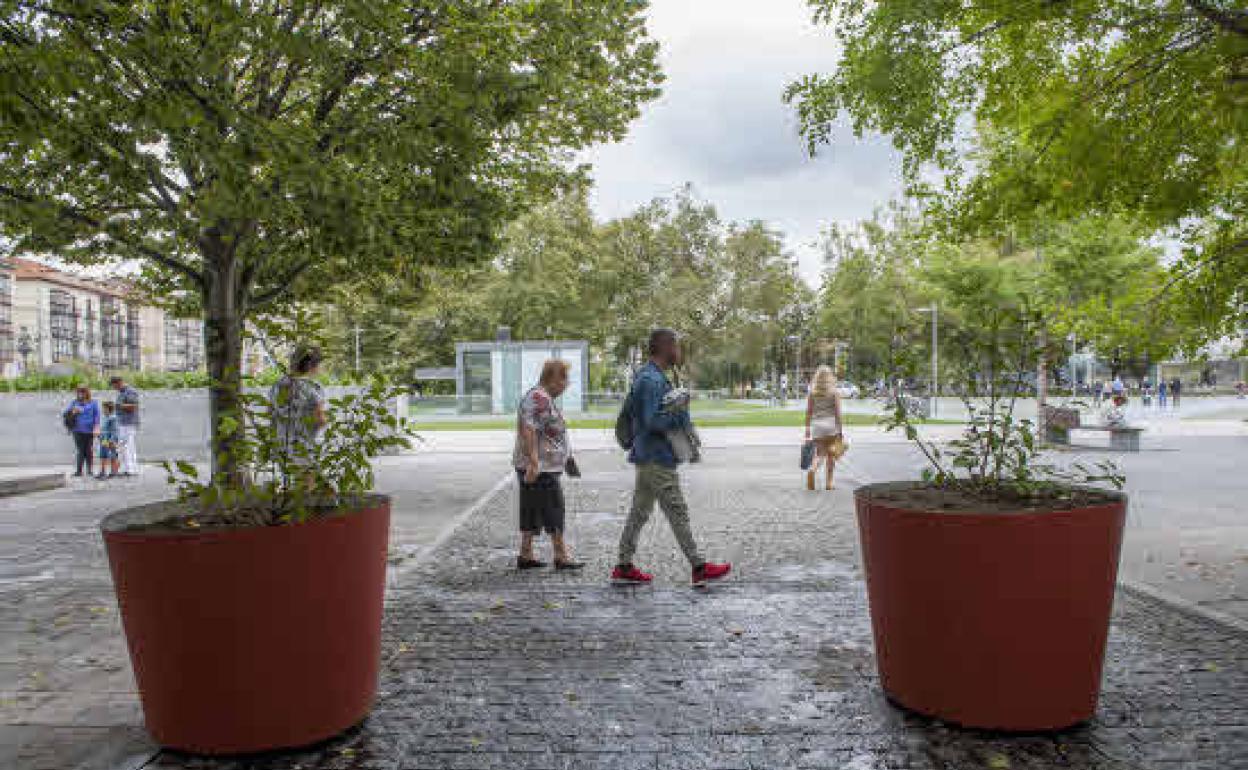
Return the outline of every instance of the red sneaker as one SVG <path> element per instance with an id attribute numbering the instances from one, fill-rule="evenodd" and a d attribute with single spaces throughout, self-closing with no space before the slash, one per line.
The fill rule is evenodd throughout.
<path id="1" fill-rule="evenodd" d="M 707 562 L 693 569 L 692 580 L 694 586 L 702 586 L 711 581 L 721 579 L 727 576 L 731 570 L 731 564 L 727 563 L 715 563 Z"/>
<path id="2" fill-rule="evenodd" d="M 630 584 L 639 585 L 644 585 L 648 584 L 653 580 L 653 576 L 640 570 L 633 565 L 616 566 L 611 573 L 611 579 L 612 583 L 620 585 L 626 585 Z"/>

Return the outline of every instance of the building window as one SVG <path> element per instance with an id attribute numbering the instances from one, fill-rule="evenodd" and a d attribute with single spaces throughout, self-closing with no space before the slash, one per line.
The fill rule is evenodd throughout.
<path id="1" fill-rule="evenodd" d="M 13 280 L 7 264 L 0 260 L 0 364 L 9 363 L 15 360 L 15 343 L 12 322 Z"/>
<path id="2" fill-rule="evenodd" d="M 141 339 L 138 307 L 128 307 L 126 321 L 127 367 L 136 372 L 142 368 Z"/>
<path id="3" fill-rule="evenodd" d="M 464 351 L 462 358 L 464 394 L 467 400 L 461 405 L 467 412 L 482 413 L 490 413 L 492 409 L 492 367 L 490 351 Z"/>
<path id="4" fill-rule="evenodd" d="M 100 304 L 100 329 L 102 357 L 102 362 L 105 367 L 114 369 L 124 367 L 126 363 L 125 323 L 120 306 L 113 297 L 102 297 Z"/>
<path id="5" fill-rule="evenodd" d="M 57 362 L 73 359 L 76 353 L 77 333 L 77 318 L 75 298 L 67 292 L 59 290 L 52 290 L 49 295 L 50 303 L 50 333 L 52 345 L 52 361 Z"/>
<path id="6" fill-rule="evenodd" d="M 83 342 L 82 357 L 89 362 L 96 362 L 96 353 L 97 319 L 94 304 L 91 300 L 87 298 L 83 318 Z"/>
<path id="7" fill-rule="evenodd" d="M 164 325 L 165 353 L 165 369 L 171 371 L 197 371 L 203 363 L 203 338 L 202 323 L 194 319 L 181 319 L 166 317 Z"/>

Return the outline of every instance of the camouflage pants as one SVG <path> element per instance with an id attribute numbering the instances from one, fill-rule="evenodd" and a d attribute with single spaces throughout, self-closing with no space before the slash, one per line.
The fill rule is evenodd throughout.
<path id="1" fill-rule="evenodd" d="M 636 480 L 632 505 L 621 536 L 618 564 L 631 564 L 636 551 L 638 538 L 649 518 L 657 501 L 667 518 L 677 541 L 689 562 L 695 566 L 703 563 L 690 527 L 688 508 L 684 498 L 677 469 L 653 463 L 636 465 Z"/>

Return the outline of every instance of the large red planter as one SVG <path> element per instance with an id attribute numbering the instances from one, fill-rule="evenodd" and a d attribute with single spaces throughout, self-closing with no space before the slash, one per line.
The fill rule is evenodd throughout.
<path id="1" fill-rule="evenodd" d="M 373 496 L 365 509 L 295 525 L 187 533 L 127 531 L 127 526 L 150 515 L 151 506 L 119 512 L 103 520 L 102 529 L 148 730 L 162 746 L 206 754 L 245 753 L 300 746 L 326 739 L 361 721 L 371 708 L 377 685 L 390 511 L 389 499 Z"/>
<path id="2" fill-rule="evenodd" d="M 1119 494 L 1104 505 L 1052 512 L 958 513 L 897 508 L 873 499 L 873 493 L 898 485 L 867 485 L 856 490 L 857 514 L 881 685 L 888 696 L 903 707 L 959 725 L 1006 731 L 1058 730 L 1090 719 L 1096 710 L 1127 500 Z"/>

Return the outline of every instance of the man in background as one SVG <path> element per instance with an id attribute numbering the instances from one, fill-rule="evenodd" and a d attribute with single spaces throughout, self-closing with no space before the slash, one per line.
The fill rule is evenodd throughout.
<path id="1" fill-rule="evenodd" d="M 668 434 L 690 426 L 687 394 L 673 393 L 673 386 L 664 373 L 682 362 L 679 338 L 671 329 L 657 329 L 651 333 L 648 345 L 651 360 L 636 375 L 629 394 L 633 439 L 628 459 L 637 468 L 632 506 L 621 535 L 617 564 L 611 575 L 613 582 L 619 584 L 649 584 L 653 576 L 635 567 L 633 560 L 640 533 L 652 512 L 656 501 L 665 513 L 677 541 L 692 567 L 692 582 L 696 587 L 724 577 L 730 572 L 731 565 L 708 562 L 701 556 L 690 527 L 689 512 L 680 483 L 678 468 L 679 461 Z"/>
<path id="2" fill-rule="evenodd" d="M 136 475 L 139 470 L 137 455 L 137 434 L 140 423 L 140 393 L 127 384 L 122 377 L 114 375 L 110 379 L 110 385 L 118 394 L 114 403 L 114 412 L 117 418 L 117 435 L 120 475 L 124 477 Z"/>

